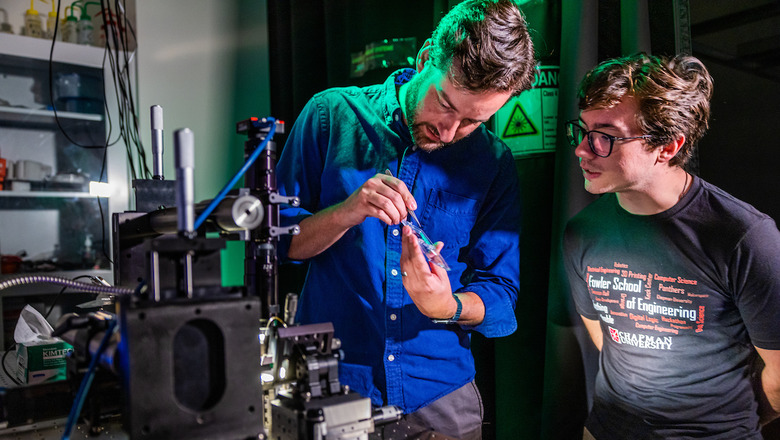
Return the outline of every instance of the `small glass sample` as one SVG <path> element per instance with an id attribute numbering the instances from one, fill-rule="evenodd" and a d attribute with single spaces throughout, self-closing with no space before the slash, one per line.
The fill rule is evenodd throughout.
<path id="1" fill-rule="evenodd" d="M 432 242 L 421 228 L 404 218 L 401 223 L 404 225 L 409 226 L 416 237 L 419 244 L 422 249 L 424 254 L 429 261 L 448 271 L 451 269 L 446 262 L 441 256 L 437 250 L 435 244 Z"/>
<path id="2" fill-rule="evenodd" d="M 424 254 L 428 260 L 448 271 L 451 269 L 436 249 L 435 245 L 428 237 L 421 228 L 421 224 L 414 211 L 410 210 L 408 212 L 413 218 L 417 225 L 405 219 L 400 222 L 404 225 L 409 226 L 417 238 L 417 240 L 422 249 Z M 389 168 L 385 170 L 385 174 L 389 176 L 394 177 L 392 172 Z"/>

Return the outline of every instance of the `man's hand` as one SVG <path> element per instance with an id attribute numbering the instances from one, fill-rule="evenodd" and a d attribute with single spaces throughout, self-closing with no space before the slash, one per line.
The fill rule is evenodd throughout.
<path id="1" fill-rule="evenodd" d="M 402 251 L 400 265 L 403 275 L 403 283 L 411 298 L 422 314 L 434 319 L 449 319 L 456 313 L 457 303 L 452 297 L 452 291 L 447 273 L 443 268 L 428 262 L 423 254 L 416 237 L 409 226 L 403 226 Z M 435 246 L 438 253 L 442 249 L 443 243 L 439 242 Z"/>
<path id="2" fill-rule="evenodd" d="M 453 297 L 452 290 L 446 270 L 434 264 L 427 261 L 417 240 L 410 227 L 404 226 L 402 230 L 402 252 L 400 262 L 400 267 L 403 275 L 403 284 L 415 304 L 422 313 L 432 319 L 450 319 L 455 315 L 457 308 L 457 303 Z M 481 324 L 485 317 L 485 306 L 481 298 L 475 292 L 457 292 L 462 304 L 461 316 L 458 322 L 463 325 L 475 326 Z M 436 242 L 436 251 L 440 252 L 444 243 Z"/>
<path id="3" fill-rule="evenodd" d="M 768 350 L 755 347 L 764 364 L 764 367 L 761 373 L 761 392 L 758 397 L 759 403 L 759 415 L 761 424 L 764 425 L 780 416 L 780 350 Z"/>
<path id="4" fill-rule="evenodd" d="M 301 231 L 299 235 L 293 237 L 288 252 L 288 258 L 302 260 L 314 257 L 327 249 L 343 236 L 346 231 L 362 222 L 369 217 L 375 217 L 390 225 L 399 223 L 407 214 L 407 207 L 412 210 L 417 208 L 416 202 L 406 186 L 401 180 L 384 174 L 376 174 L 357 189 L 345 201 L 329 207 L 301 221 L 300 225 Z"/>
<path id="5" fill-rule="evenodd" d="M 601 351 L 603 346 L 603 335 L 601 329 L 601 325 L 599 320 L 592 320 L 580 315 L 590 336 L 592 341 L 598 350 Z"/>
<path id="6" fill-rule="evenodd" d="M 415 210 L 417 206 L 416 201 L 403 181 L 391 176 L 379 173 L 365 182 L 362 186 L 352 193 L 338 208 L 341 212 L 344 220 L 349 227 L 361 224 L 367 217 L 375 217 L 389 225 L 394 225 L 400 223 L 407 216 L 408 210 Z"/>

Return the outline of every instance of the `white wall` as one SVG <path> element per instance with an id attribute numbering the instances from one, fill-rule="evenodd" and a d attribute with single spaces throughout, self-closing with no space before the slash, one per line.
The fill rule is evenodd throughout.
<path id="1" fill-rule="evenodd" d="M 250 46 L 256 49 L 258 76 L 266 79 L 257 94 L 258 111 L 267 111 L 270 107 L 267 89 L 268 49 L 265 14 L 266 10 L 265 1 L 253 2 L 253 8 L 260 13 L 251 29 L 236 29 L 242 0 L 175 0 L 157 1 L 137 0 L 136 7 L 138 49 L 137 54 L 141 117 L 141 136 L 149 158 L 151 146 L 149 120 L 149 108 L 156 103 L 164 108 L 165 150 L 164 165 L 166 180 L 176 177 L 173 162 L 173 134 L 176 129 L 187 127 L 194 132 L 196 153 L 195 160 L 195 201 L 213 198 L 239 168 L 243 160 L 243 139 L 235 134 L 236 90 L 240 85 L 235 84 L 237 52 Z"/>
<path id="2" fill-rule="evenodd" d="M 267 17 L 267 0 L 136 0 L 138 47 L 137 55 L 141 114 L 141 135 L 147 154 L 151 159 L 151 143 L 149 108 L 156 104 L 164 108 L 165 148 L 164 168 L 166 179 L 174 179 L 173 131 L 187 126 L 195 133 L 195 201 L 212 200 L 243 164 L 244 137 L 235 134 L 235 122 L 253 116 L 269 116 L 270 108 Z M 228 242 L 228 251 L 223 253 L 223 282 L 227 285 L 243 284 L 243 242 Z"/>

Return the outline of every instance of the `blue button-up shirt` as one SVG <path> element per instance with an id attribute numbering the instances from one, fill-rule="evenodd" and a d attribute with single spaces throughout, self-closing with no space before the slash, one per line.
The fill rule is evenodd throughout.
<path id="1" fill-rule="evenodd" d="M 491 338 L 508 335 L 517 328 L 514 310 L 519 282 L 519 212 L 516 168 L 509 148 L 482 126 L 466 138 L 433 152 L 416 150 L 403 120 L 395 84 L 409 78 L 410 70 L 394 73 L 383 85 L 329 89 L 312 97 L 292 128 L 277 167 L 279 192 L 300 197 L 302 206 L 281 209 L 281 225 L 291 225 L 327 207 L 340 203 L 372 176 L 389 169 L 409 187 L 419 206 L 416 212 L 424 230 L 432 240 L 445 243 L 441 254 L 450 266 L 449 279 L 454 292 L 474 292 L 484 301 L 486 311 L 484 321 L 475 327 L 435 324 L 418 310 L 403 287 L 400 268 L 401 238 L 400 224 L 389 226 L 373 217 L 352 228 L 326 251 L 312 258 L 299 303 L 298 316 L 301 323 L 333 322 L 336 336 L 341 339 L 345 357 L 340 366 L 340 381 L 378 405 L 397 405 L 409 414 L 474 379 L 474 361 L 470 351 L 470 330 L 476 330 Z M 291 238 L 281 239 L 278 254 L 284 260 Z"/>

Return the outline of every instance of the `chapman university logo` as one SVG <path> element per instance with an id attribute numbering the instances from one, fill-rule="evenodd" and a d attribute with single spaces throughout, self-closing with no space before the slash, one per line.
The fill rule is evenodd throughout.
<path id="1" fill-rule="evenodd" d="M 649 335 L 638 334 L 620 331 L 610 326 L 608 327 L 611 339 L 615 342 L 619 344 L 634 346 L 638 348 L 658 350 L 670 350 L 672 345 L 672 336 L 657 337 Z"/>

